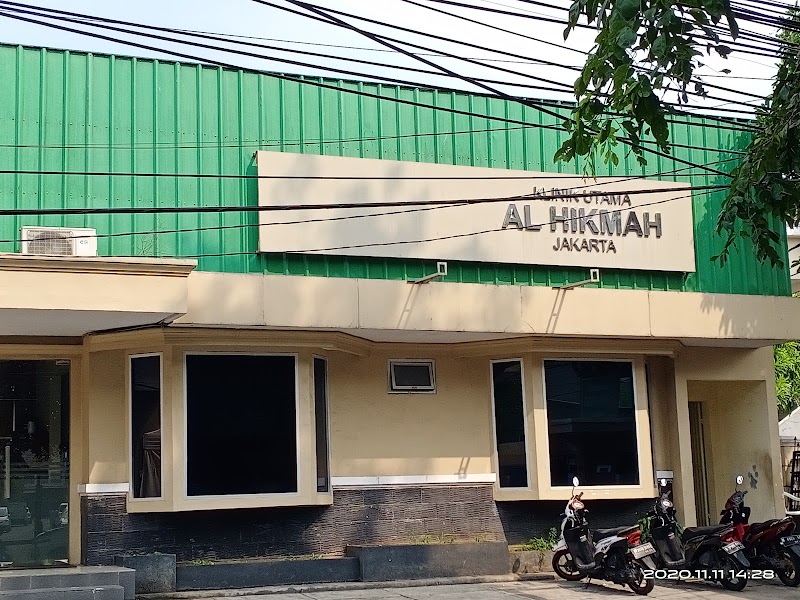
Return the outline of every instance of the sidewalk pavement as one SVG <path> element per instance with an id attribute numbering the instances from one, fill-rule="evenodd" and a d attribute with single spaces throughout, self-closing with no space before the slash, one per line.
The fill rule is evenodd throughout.
<path id="1" fill-rule="evenodd" d="M 167 595 L 153 595 L 141 596 L 149 600 L 183 599 L 223 600 L 235 597 L 244 600 L 581 600 L 587 598 L 598 600 L 637 597 L 629 588 L 604 582 L 567 582 L 556 579 L 549 574 L 530 580 L 512 580 L 506 577 L 474 579 L 468 578 L 440 580 L 293 586 L 288 587 L 196 592 L 183 592 Z M 659 600 L 800 600 L 800 589 L 786 587 L 777 582 L 750 581 L 743 592 L 730 592 L 718 585 L 703 582 L 693 583 L 659 582 L 648 598 Z"/>

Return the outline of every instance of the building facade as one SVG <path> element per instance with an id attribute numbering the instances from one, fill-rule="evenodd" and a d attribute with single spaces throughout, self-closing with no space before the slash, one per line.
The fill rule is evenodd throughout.
<path id="1" fill-rule="evenodd" d="M 597 523 L 625 523 L 650 508 L 660 477 L 669 477 L 683 523 L 712 522 L 738 474 L 746 476 L 757 521 L 784 511 L 771 344 L 800 336 L 788 268 L 760 264 L 744 243 L 724 266 L 711 260 L 722 246 L 714 230 L 725 178 L 706 169 L 729 170 L 743 139 L 735 124 L 681 116 L 672 126 L 675 160 L 653 159 L 644 171 L 627 158 L 592 180 L 581 177 L 583 164 L 553 164 L 561 138 L 556 119 L 514 103 L 465 93 L 291 77 L 114 56 L 3 46 L 0 50 L 0 248 L 0 439 L 4 445 L 3 501 L 13 521 L 0 535 L 2 564 L 110 563 L 118 553 L 170 552 L 182 560 L 342 554 L 347 544 L 411 542 L 434 538 L 523 541 L 556 525 L 573 476 L 579 477 Z"/>

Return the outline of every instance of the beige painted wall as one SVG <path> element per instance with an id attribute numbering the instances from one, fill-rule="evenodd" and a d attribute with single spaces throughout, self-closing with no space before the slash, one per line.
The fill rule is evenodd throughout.
<path id="1" fill-rule="evenodd" d="M 745 482 L 741 489 L 747 490 L 746 503 L 752 510 L 751 522 L 763 521 L 777 516 L 776 497 L 780 498 L 782 506 L 782 481 L 775 478 L 775 462 L 778 457 L 771 454 L 769 439 L 771 431 L 766 396 L 766 385 L 764 381 L 742 381 L 738 382 L 690 382 L 689 391 L 691 399 L 703 402 L 707 439 L 707 452 L 710 458 L 709 491 L 712 519 L 717 516 L 734 489 L 736 475 L 743 475 Z"/>
<path id="2" fill-rule="evenodd" d="M 380 330 L 416 333 L 420 341 L 429 339 L 432 332 L 467 332 L 546 336 L 562 336 L 652 340 L 669 344 L 680 340 L 704 346 L 741 345 L 771 345 L 773 341 L 800 338 L 800 299 L 783 297 L 582 288 L 563 290 L 542 286 L 492 285 L 437 282 L 425 285 L 410 285 L 404 281 L 296 276 L 194 272 L 189 278 L 188 312 L 174 323 L 195 326 L 241 326 L 291 328 L 304 330 L 337 329 L 359 334 L 359 330 Z"/>
<path id="3" fill-rule="evenodd" d="M 694 512 L 695 501 L 692 480 L 692 462 L 688 415 L 688 401 L 703 401 L 710 461 L 710 508 L 718 512 L 733 488 L 732 482 L 737 474 L 747 477 L 754 464 L 759 472 L 758 490 L 752 489 L 747 499 L 753 511 L 753 521 L 784 515 L 780 468 L 780 458 L 772 349 L 768 347 L 753 350 L 735 349 L 687 348 L 676 358 L 676 397 L 679 462 L 681 466 L 681 493 L 678 502 L 686 508 L 685 522 L 688 526 L 696 523 Z"/>
<path id="4" fill-rule="evenodd" d="M 477 355 L 469 355 L 470 344 L 458 344 L 458 354 L 448 346 L 400 344 L 339 344 L 318 333 L 169 330 L 158 339 L 143 333 L 108 335 L 108 349 L 99 350 L 105 342 L 95 339 L 97 351 L 86 353 L 84 414 L 85 474 L 78 483 L 117 483 L 130 481 L 128 461 L 126 361 L 129 354 L 157 351 L 164 352 L 164 456 L 165 498 L 160 501 L 129 501 L 129 511 L 165 511 L 329 503 L 331 495 L 315 493 L 315 475 L 311 362 L 315 353 L 329 358 L 331 474 L 335 477 L 482 476 L 496 472 L 490 394 L 490 359 L 523 358 L 530 490 L 495 489 L 497 500 L 564 499 L 566 489 L 550 486 L 547 426 L 542 377 L 542 359 L 552 357 L 632 358 L 636 365 L 637 419 L 641 482 L 639 486 L 586 489 L 587 498 L 647 498 L 655 493 L 653 468 L 674 470 L 676 499 L 685 523 L 694 523 L 694 497 L 688 423 L 688 400 L 699 400 L 697 382 L 730 382 L 708 402 L 736 402 L 735 410 L 719 417 L 713 436 L 715 473 L 763 464 L 758 491 L 764 498 L 749 497 L 755 515 L 766 515 L 770 506 L 783 505 L 769 481 L 779 481 L 779 460 L 771 467 L 767 458 L 777 453 L 777 433 L 770 348 L 760 350 L 684 348 L 673 359 L 668 355 L 676 348 L 664 346 L 665 356 L 653 356 L 655 348 L 639 349 L 632 341 L 630 353 L 617 346 L 604 354 L 596 341 L 571 339 L 568 350 L 535 353 L 527 340 L 497 342 L 496 352 L 488 342 L 475 343 Z M 299 360 L 301 489 L 297 495 L 201 499 L 184 497 L 183 358 L 184 351 L 265 352 L 296 352 Z M 389 358 L 433 358 L 436 362 L 437 394 L 389 394 L 387 390 L 387 362 Z M 736 441 L 747 439 L 758 445 L 738 453 L 726 450 L 725 431 L 734 428 Z M 650 391 L 648 412 L 644 363 L 649 365 Z M 725 465 L 728 456 L 743 462 Z M 721 476 L 720 490 L 730 478 Z"/>
<path id="5" fill-rule="evenodd" d="M 127 428 L 126 353 L 122 351 L 90 353 L 85 367 L 88 375 L 84 406 L 89 432 L 87 443 L 88 469 L 86 483 L 96 484 L 128 482 L 127 437 Z"/>
<path id="6" fill-rule="evenodd" d="M 460 359 L 449 357 L 445 348 L 434 352 L 399 346 L 394 352 L 358 357 L 331 353 L 329 363 L 332 472 L 333 477 L 452 475 L 492 473 L 491 455 L 493 446 L 488 361 L 479 359 Z M 388 363 L 390 359 L 425 358 L 435 360 L 436 393 L 388 393 Z"/>

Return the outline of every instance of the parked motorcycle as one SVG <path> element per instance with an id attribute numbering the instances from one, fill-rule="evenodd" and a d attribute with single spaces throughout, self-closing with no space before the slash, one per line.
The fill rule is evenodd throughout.
<path id="1" fill-rule="evenodd" d="M 686 557 L 680 535 L 680 529 L 677 521 L 675 507 L 669 496 L 668 492 L 664 491 L 656 501 L 652 511 L 646 515 L 647 525 L 643 530 L 647 532 L 647 539 L 652 542 L 657 552 L 654 559 L 660 569 L 680 569 L 686 565 Z M 663 490 L 666 486 L 666 480 L 661 479 L 661 486 Z"/>
<path id="2" fill-rule="evenodd" d="M 576 476 L 573 480 L 572 493 L 564 511 L 560 538 L 554 547 L 553 569 L 562 578 L 569 581 L 576 581 L 586 577 L 600 579 L 623 585 L 628 585 L 636 594 L 645 595 L 652 591 L 655 580 L 645 577 L 645 570 L 655 570 L 655 564 L 651 559 L 656 549 L 648 542 L 642 543 L 638 525 L 608 529 L 590 530 L 585 506 L 581 499 L 583 493 L 575 495 L 575 488 L 580 484 Z"/>
<path id="3" fill-rule="evenodd" d="M 750 508 L 744 505 L 744 496 L 748 493 L 737 488 L 743 481 L 743 476 L 738 476 L 736 480 L 737 485 L 733 493 L 727 501 L 721 515 L 721 524 L 733 525 L 736 539 L 744 544 L 746 556 L 754 569 L 774 571 L 785 585 L 793 587 L 800 585 L 800 535 L 794 534 L 796 525 L 792 518 L 775 519 L 764 522 L 749 524 Z"/>
<path id="4" fill-rule="evenodd" d="M 741 551 L 743 546 L 735 543 L 733 527 L 727 526 L 685 528 L 681 533 L 674 506 L 667 493 L 663 493 L 656 501 L 654 508 L 647 516 L 647 526 L 643 528 L 646 533 L 646 539 L 652 542 L 657 552 L 654 559 L 662 576 L 668 579 L 676 578 L 681 579 L 694 578 L 718 581 L 727 589 L 738 591 L 746 587 L 748 563 Z M 662 489 L 666 486 L 666 480 L 661 480 Z"/>

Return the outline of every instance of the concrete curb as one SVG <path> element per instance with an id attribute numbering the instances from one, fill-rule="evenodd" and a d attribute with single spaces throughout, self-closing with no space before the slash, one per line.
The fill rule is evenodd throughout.
<path id="1" fill-rule="evenodd" d="M 554 579 L 554 574 L 550 572 L 544 572 L 521 575 L 475 576 L 445 578 L 389 581 L 385 582 L 355 582 L 324 584 L 315 584 L 233 589 L 191 591 L 151 594 L 137 594 L 137 598 L 144 600 L 187 600 L 213 598 L 231 598 L 255 595 L 276 595 L 290 593 L 306 593 L 336 591 L 383 589 L 485 583 L 499 583 L 537 580 L 550 581 Z"/>

